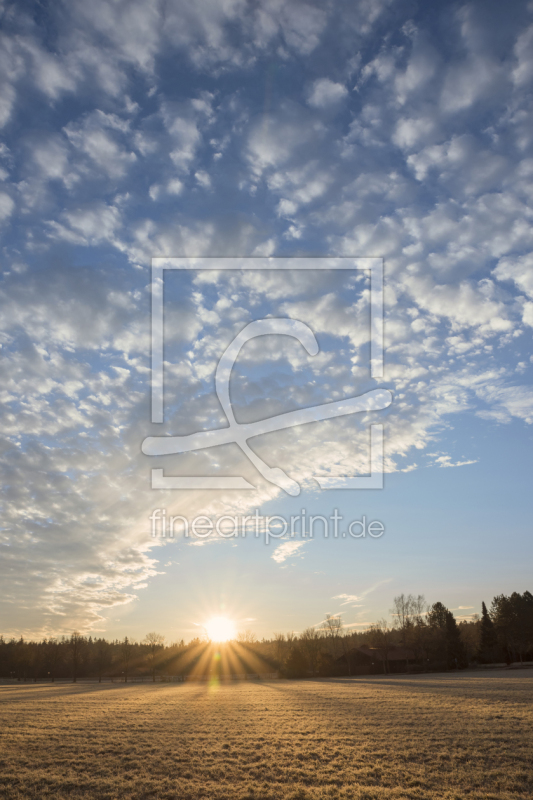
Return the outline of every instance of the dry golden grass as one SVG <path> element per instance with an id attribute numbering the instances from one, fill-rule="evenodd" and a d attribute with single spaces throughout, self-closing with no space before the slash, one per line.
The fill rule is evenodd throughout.
<path id="1" fill-rule="evenodd" d="M 213 687 L 203 684 L 13 685 L 0 687 L 0 795 L 8 800 L 27 798 L 163 799 L 208 798 L 215 800 L 250 800 L 348 798 L 371 800 L 422 798 L 505 800 L 533 797 L 533 673 L 525 671 L 337 680 L 230 684 Z"/>

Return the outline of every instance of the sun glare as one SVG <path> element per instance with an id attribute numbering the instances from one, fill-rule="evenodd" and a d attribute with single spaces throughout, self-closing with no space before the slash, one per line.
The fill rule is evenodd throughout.
<path id="1" fill-rule="evenodd" d="M 236 637 L 236 629 L 233 621 L 223 616 L 212 617 L 204 626 L 208 637 L 211 641 L 218 642 L 225 642 Z"/>

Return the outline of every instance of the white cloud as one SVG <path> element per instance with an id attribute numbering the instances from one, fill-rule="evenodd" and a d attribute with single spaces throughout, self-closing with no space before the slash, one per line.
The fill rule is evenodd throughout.
<path id="1" fill-rule="evenodd" d="M 202 130 L 210 125 L 214 119 L 213 104 L 213 95 L 206 92 L 186 103 L 177 103 L 163 102 L 161 114 L 164 125 L 169 135 L 171 144 L 169 154 L 175 168 L 182 172 L 188 172 L 196 157 L 197 151 L 202 141 Z"/>
<path id="2" fill-rule="evenodd" d="M 253 22 L 253 27 L 255 42 L 261 47 L 265 47 L 277 36 L 281 35 L 283 44 L 290 49 L 305 55 L 311 53 L 317 46 L 322 32 L 326 24 L 327 16 L 325 12 L 313 5 L 297 0 L 289 4 L 285 3 L 280 0 L 264 0 L 256 9 Z"/>
<path id="3" fill-rule="evenodd" d="M 322 139 L 325 131 L 322 123 L 309 118 L 304 110 L 289 103 L 277 114 L 265 115 L 261 120 L 253 125 L 248 139 L 246 155 L 253 175 L 259 178 L 265 170 L 280 168 L 295 154 L 300 154 L 303 147 L 310 143 Z"/>
<path id="4" fill-rule="evenodd" d="M 332 176 L 322 169 L 316 161 L 310 161 L 303 167 L 291 170 L 276 171 L 267 178 L 267 183 L 270 190 L 284 196 L 278 205 L 277 211 L 279 216 L 293 216 L 297 210 L 299 206 L 308 204 L 321 197 L 327 190 L 332 181 Z"/>
<path id="5" fill-rule="evenodd" d="M 444 83 L 441 99 L 441 108 L 446 113 L 456 113 L 470 108 L 477 102 L 488 94 L 498 83 L 501 71 L 497 64 L 485 57 L 477 57 L 451 66 L 448 70 Z"/>
<path id="6" fill-rule="evenodd" d="M 508 331 L 514 327 L 511 320 L 507 318 L 507 311 L 504 304 L 500 301 L 491 299 L 484 290 L 484 285 L 475 285 L 464 281 L 458 284 L 437 284 L 428 277 L 408 277 L 403 280 L 404 285 L 412 295 L 418 305 L 438 317 L 444 316 L 452 322 L 452 327 L 477 326 L 484 332 Z"/>
<path id="7" fill-rule="evenodd" d="M 47 52 L 39 47 L 36 42 L 29 39 L 21 40 L 22 48 L 28 51 L 31 55 L 33 62 L 34 81 L 41 90 L 52 99 L 57 99 L 64 91 L 73 92 L 76 86 L 76 82 L 73 77 L 72 71 L 62 59 Z"/>
<path id="8" fill-rule="evenodd" d="M 524 324 L 529 325 L 527 326 L 533 327 L 533 303 L 529 302 L 529 303 L 524 304 L 523 311 L 523 320 Z"/>
<path id="9" fill-rule="evenodd" d="M 285 217 L 289 217 L 293 216 L 296 212 L 298 208 L 298 204 L 290 200 L 286 199 L 282 199 L 278 204 L 277 208 L 277 212 L 279 216 Z"/>
<path id="10" fill-rule="evenodd" d="M 392 137 L 393 142 L 403 149 L 411 149 L 422 143 L 426 143 L 429 139 L 433 138 L 437 130 L 436 122 L 433 117 L 426 117 L 422 116 L 417 118 L 400 118 L 396 124 L 396 128 Z"/>
<path id="11" fill-rule="evenodd" d="M 12 109 L 15 101 L 15 91 L 12 85 L 4 81 L 0 82 L 0 127 L 3 127 L 7 123 L 10 118 Z"/>
<path id="12" fill-rule="evenodd" d="M 480 8 L 471 3 L 456 9 L 455 14 L 460 39 L 458 43 L 465 54 L 463 59 L 451 62 L 446 71 L 440 102 L 444 113 L 456 113 L 470 108 L 476 103 L 493 93 L 501 91 L 504 74 L 504 68 L 501 62 L 492 55 L 489 38 L 485 34 Z"/>
<path id="13" fill-rule="evenodd" d="M 529 386 L 507 386 L 490 385 L 479 388 L 478 395 L 490 405 L 489 409 L 479 411 L 478 415 L 485 418 L 494 419 L 503 423 L 509 423 L 513 417 L 524 420 L 528 424 L 533 424 L 533 389 Z"/>
<path id="14" fill-rule="evenodd" d="M 394 85 L 396 93 L 396 100 L 402 106 L 415 95 L 425 89 L 432 80 L 441 66 L 441 60 L 437 52 L 429 43 L 424 35 L 412 24 L 407 23 L 402 31 L 413 40 L 412 51 L 406 67 L 403 71 L 397 64 L 394 74 Z"/>
<path id="15" fill-rule="evenodd" d="M 6 220 L 10 217 L 13 212 L 15 205 L 14 201 L 8 194 L 4 192 L 0 192 L 0 221 Z"/>
<path id="16" fill-rule="evenodd" d="M 341 605 L 349 605 L 352 607 L 362 607 L 363 604 L 360 603 L 361 598 L 357 595 L 343 594 L 339 594 L 341 595 L 334 596 L 333 599 L 337 599 L 342 601 Z"/>
<path id="17" fill-rule="evenodd" d="M 530 25 L 526 30 L 519 35 L 514 48 L 517 62 L 512 74 L 514 83 L 518 86 L 527 85 L 533 78 L 533 25 Z"/>
<path id="18" fill-rule="evenodd" d="M 203 188 L 207 189 L 211 188 L 211 179 L 208 173 L 202 170 L 198 170 L 195 174 L 195 178 L 198 184 Z"/>
<path id="19" fill-rule="evenodd" d="M 24 72 L 24 61 L 19 52 L 16 43 L 12 38 L 5 34 L 0 34 L 0 75 L 2 79 L 0 82 L 0 127 L 4 127 L 11 117 L 15 102 L 16 96 L 15 84 L 17 80 Z"/>
<path id="20" fill-rule="evenodd" d="M 490 12 L 470 3 L 446 30 L 387 12 L 388 3 L 371 0 L 330 6 L 272 0 L 250 5 L 242 0 L 159 3 L 96 0 L 91 6 L 75 0 L 59 15 L 51 8 L 50 27 L 35 25 L 14 7 L 0 54 L 0 116 L 12 151 L 1 151 L 6 186 L 0 198 L 0 214 L 14 223 L 5 241 L 0 395 L 9 408 L 2 421 L 7 443 L 1 465 L 12 489 L 2 531 L 7 553 L 3 603 L 20 597 L 15 577 L 27 571 L 32 602 L 41 615 L 35 624 L 55 632 L 93 623 L 103 609 L 130 599 L 152 569 L 146 520 L 153 503 L 139 441 L 150 428 L 147 408 L 149 263 L 154 254 L 273 254 L 284 250 L 386 257 L 386 377 L 396 395 L 387 420 L 386 469 L 396 471 L 415 450 L 420 465 L 429 444 L 445 451 L 448 432 L 459 412 L 502 422 L 533 419 L 530 388 L 516 385 L 527 363 L 522 324 L 533 325 L 531 192 L 531 111 L 528 97 L 530 28 L 509 17 L 506 32 L 490 29 Z M 169 423 L 182 433 L 226 424 L 211 387 L 219 350 L 258 312 L 309 320 L 321 341 L 321 353 L 311 360 L 296 342 L 249 344 L 234 375 L 240 417 L 257 418 L 360 393 L 368 384 L 368 297 L 363 280 L 355 294 L 335 276 L 209 274 L 194 280 L 195 299 L 167 308 L 167 388 L 178 404 Z M 368 472 L 368 417 L 309 424 L 256 443 L 258 451 L 309 487 L 316 470 L 338 475 Z M 254 502 L 274 499 L 278 491 L 261 480 L 241 452 L 169 458 L 171 468 L 210 474 L 224 465 L 259 486 Z M 248 509 L 248 498 L 220 502 L 203 494 L 168 502 L 191 514 Z M 352 118 L 320 112 L 344 100 L 357 79 Z M 303 542 L 284 542 L 272 556 L 279 563 L 302 552 Z M 439 451 L 437 463 L 446 468 L 474 461 L 468 450 L 453 459 Z M 20 136 L 20 123 L 31 115 L 41 125 L 38 136 Z M 13 601 L 23 625 L 34 624 L 18 599 Z M 356 51 L 374 56 L 348 84 L 361 64 Z M 384 36 L 369 36 L 380 14 Z M 212 93 L 196 93 L 198 84 L 213 86 Z M 179 62 L 180 80 L 166 69 Z M 213 150 L 224 155 L 213 170 Z M 396 33 L 393 42 L 387 34 L 393 19 Z M 42 31 L 54 31 L 57 38 L 44 40 Z"/>
<path id="21" fill-rule="evenodd" d="M 444 144 L 428 146 L 407 158 L 407 163 L 414 171 L 416 178 L 421 181 L 425 180 L 431 171 L 443 182 L 448 182 L 454 189 L 458 189 L 468 195 L 477 194 L 501 187 L 502 181 L 508 174 L 510 166 L 508 159 L 482 147 L 472 135 L 453 136 L 452 139 Z M 415 143 L 415 139 L 404 144 L 408 147 Z"/>
<path id="22" fill-rule="evenodd" d="M 82 122 L 71 123 L 65 127 L 65 133 L 73 146 L 90 159 L 93 165 L 104 172 L 110 177 L 119 178 L 125 175 L 137 158 L 134 152 L 128 149 L 126 145 L 121 140 L 126 132 L 129 124 L 114 114 L 107 114 L 97 111 L 84 118 Z"/>
<path id="23" fill-rule="evenodd" d="M 522 291 L 526 293 L 528 297 L 533 298 L 533 254 L 529 253 L 522 256 L 516 257 L 507 257 L 500 259 L 496 268 L 494 269 L 493 274 L 499 281 L 513 281 L 518 287 Z"/>
<path id="24" fill-rule="evenodd" d="M 294 541 L 292 542 L 285 542 L 277 547 L 271 557 L 278 563 L 283 563 L 289 558 L 299 553 L 300 549 L 308 542 L 298 541 Z"/>
<path id="25" fill-rule="evenodd" d="M 138 0 L 120 0 L 114 3 L 107 0 L 94 0 L 90 7 L 81 0 L 75 0 L 71 5 L 71 14 L 82 30 L 93 32 L 110 43 L 112 49 L 116 50 L 122 59 L 133 64 L 142 70 L 149 72 L 153 69 L 154 57 L 159 47 L 161 22 L 160 10 L 157 4 L 147 4 Z"/>
<path id="26" fill-rule="evenodd" d="M 316 108 L 325 108 L 336 104 L 342 100 L 347 96 L 348 91 L 343 84 L 334 82 L 328 78 L 323 78 L 315 81 L 309 93 L 308 100 L 309 105 Z"/>
<path id="27" fill-rule="evenodd" d="M 121 226 L 121 217 L 119 209 L 114 206 L 108 206 L 102 203 L 97 203 L 83 208 L 79 208 L 66 212 L 62 215 L 63 223 L 50 221 L 49 226 L 51 230 L 50 236 L 74 243 L 88 245 L 107 240 L 112 243 L 116 243 L 115 233 Z"/>
<path id="28" fill-rule="evenodd" d="M 176 195 L 181 194 L 183 190 L 183 183 L 179 179 L 175 178 L 169 181 L 167 185 L 167 191 L 169 194 Z"/>
<path id="29" fill-rule="evenodd" d="M 167 128 L 173 139 L 175 145 L 170 154 L 171 159 L 176 167 L 183 170 L 187 170 L 195 156 L 197 147 L 202 139 L 195 120 L 179 117 L 170 118 L 167 114 Z"/>
<path id="30" fill-rule="evenodd" d="M 451 456 L 447 455 L 443 455 L 436 458 L 435 461 L 436 465 L 442 468 L 448 468 L 463 466 L 478 463 L 478 459 L 471 460 L 467 460 L 452 462 Z"/>
<path id="31" fill-rule="evenodd" d="M 70 171 L 68 149 L 65 142 L 59 137 L 50 137 L 47 139 L 43 139 L 34 144 L 32 150 L 32 157 L 43 176 L 49 180 L 62 180 L 69 189 L 79 177 Z"/>

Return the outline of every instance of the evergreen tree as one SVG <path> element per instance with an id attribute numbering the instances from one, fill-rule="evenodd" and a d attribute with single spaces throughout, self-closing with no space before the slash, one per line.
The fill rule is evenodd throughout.
<path id="1" fill-rule="evenodd" d="M 460 631 L 454 616 L 452 612 L 448 610 L 446 617 L 446 639 L 447 661 L 449 668 L 461 669 L 467 667 L 467 661 L 465 648 L 460 635 Z"/>
<path id="2" fill-rule="evenodd" d="M 491 617 L 494 623 L 498 639 L 506 652 L 506 660 L 510 663 L 515 660 L 522 661 L 533 646 L 533 596 L 527 591 L 522 595 L 516 592 L 509 596 L 502 595 L 496 596 L 493 600 L 491 608 Z"/>
<path id="3" fill-rule="evenodd" d="M 465 648 L 461 638 L 459 628 L 452 612 L 447 609 L 442 603 L 438 602 L 433 605 L 428 613 L 428 623 L 438 635 L 437 639 L 438 645 L 438 654 L 439 660 L 445 661 L 449 668 L 463 668 L 467 666 L 467 660 Z"/>
<path id="4" fill-rule="evenodd" d="M 498 647 L 496 630 L 493 622 L 487 610 L 485 603 L 482 601 L 482 615 L 480 625 L 480 642 L 478 654 L 478 658 L 480 662 L 485 664 L 494 662 L 497 656 Z"/>

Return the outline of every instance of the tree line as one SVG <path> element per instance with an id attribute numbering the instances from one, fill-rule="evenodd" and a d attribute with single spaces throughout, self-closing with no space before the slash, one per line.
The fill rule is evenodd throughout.
<path id="1" fill-rule="evenodd" d="M 235 641 L 220 645 L 198 638 L 166 644 L 162 635 L 151 631 L 140 643 L 127 638 L 110 641 L 74 632 L 70 637 L 49 638 L 38 641 L 0 637 L 0 677 L 23 681 L 96 679 L 100 681 L 110 678 L 126 681 L 142 677 L 153 681 L 162 676 L 222 676 L 226 674 L 279 672 L 288 677 L 351 675 L 358 674 L 463 669 L 471 665 L 533 661 L 533 594 L 527 592 L 495 596 L 489 610 L 483 601 L 480 614 L 467 621 L 457 621 L 453 613 L 439 601 L 429 606 L 422 595 L 400 595 L 394 598 L 390 622 L 382 618 L 359 633 L 343 626 L 340 615 L 328 615 L 319 627 L 310 627 L 299 633 L 277 633 L 270 639 L 257 640 L 251 631 L 240 632 Z"/>
<path id="2" fill-rule="evenodd" d="M 436 671 L 454 669 L 463 669 L 469 666 L 533 661 L 533 595 L 527 591 L 522 594 L 515 592 L 508 596 L 502 594 L 494 597 L 489 611 L 483 601 L 480 615 L 476 614 L 469 620 L 457 621 L 453 613 L 440 601 L 429 606 L 423 595 L 402 594 L 394 598 L 390 622 L 385 619 L 378 620 L 363 632 L 348 632 L 343 626 L 339 616 L 328 616 L 320 628 L 307 628 L 299 636 L 278 634 L 274 637 L 275 657 L 279 669 L 289 677 L 302 677 L 309 674 L 326 676 L 376 673 Z"/>

